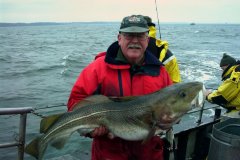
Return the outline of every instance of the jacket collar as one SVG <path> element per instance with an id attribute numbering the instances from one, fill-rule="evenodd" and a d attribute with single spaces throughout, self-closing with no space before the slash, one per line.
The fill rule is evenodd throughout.
<path id="1" fill-rule="evenodd" d="M 240 65 L 240 61 L 238 60 L 235 64 L 231 65 L 230 65 L 223 71 L 222 76 L 222 81 L 224 81 L 228 78 L 230 78 L 231 74 L 235 68 L 239 66 Z"/>
<path id="2" fill-rule="evenodd" d="M 117 41 L 110 45 L 110 46 L 107 51 L 105 59 L 105 61 L 111 68 L 116 69 L 130 69 L 131 76 L 132 75 L 139 74 L 143 74 L 152 76 L 156 76 L 160 75 L 160 70 L 159 68 L 164 65 L 149 51 L 147 49 L 145 52 L 145 57 L 144 62 L 142 66 L 131 65 L 127 63 L 128 62 L 123 59 L 125 58 L 118 54 L 122 54 L 119 46 L 118 41 Z"/>
<path id="3" fill-rule="evenodd" d="M 107 52 L 105 59 L 105 63 L 106 62 L 110 64 L 123 65 L 129 64 L 125 61 L 119 61 L 119 57 L 118 56 L 120 47 L 118 43 L 118 41 L 117 41 L 113 43 L 112 43 L 108 49 Z M 159 66 L 157 67 L 164 65 L 148 50 L 145 51 L 145 56 L 144 65 L 154 65 Z"/>

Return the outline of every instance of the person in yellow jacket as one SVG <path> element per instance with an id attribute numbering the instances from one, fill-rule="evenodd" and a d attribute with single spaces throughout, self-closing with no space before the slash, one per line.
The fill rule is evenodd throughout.
<path id="1" fill-rule="evenodd" d="M 169 75 L 173 82 L 173 83 L 177 83 L 181 82 L 180 70 L 179 69 L 177 59 L 173 54 L 168 48 L 168 42 L 156 38 L 156 29 L 155 25 L 152 21 L 152 19 L 148 16 L 143 16 L 146 21 L 147 21 L 149 29 L 149 41 L 148 45 L 147 50 L 150 50 L 164 65 Z M 167 150 L 169 151 L 169 152 L 165 152 L 164 155 L 165 158 L 163 159 L 173 159 L 174 155 L 173 152 L 170 152 L 174 150 L 174 137 L 173 130 L 172 128 L 168 130 L 166 134 L 166 139 L 165 143 L 170 145 L 169 146 Z M 175 146 L 177 146 L 176 143 Z"/>
<path id="2" fill-rule="evenodd" d="M 149 50 L 164 64 L 167 71 L 170 77 L 174 83 L 176 83 L 181 82 L 181 78 L 179 69 L 177 61 L 177 59 L 168 48 L 168 42 L 156 38 L 156 30 L 155 25 L 152 21 L 152 19 L 148 16 L 144 16 L 144 18 L 147 22 L 149 27 L 149 35 L 150 39 L 149 41 L 148 48 L 147 49 Z"/>
<path id="3" fill-rule="evenodd" d="M 237 111 L 237 113 L 240 118 L 239 110 L 240 112 L 240 61 L 237 61 L 232 57 L 224 53 L 220 63 L 220 67 L 223 69 L 222 78 L 223 83 L 218 87 L 218 89 L 208 94 L 206 98 L 209 102 L 217 104 L 227 109 L 227 113 L 231 112 L 233 113 Z"/>

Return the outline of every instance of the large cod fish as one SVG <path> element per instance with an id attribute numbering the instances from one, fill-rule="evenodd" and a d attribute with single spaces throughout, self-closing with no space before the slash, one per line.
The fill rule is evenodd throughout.
<path id="1" fill-rule="evenodd" d="M 70 112 L 67 112 L 61 115 L 55 115 L 44 118 L 41 122 L 40 127 L 41 136 L 35 139 L 25 147 L 25 152 L 33 156 L 37 159 L 42 159 L 49 142 L 50 144 L 58 149 L 62 149 L 66 141 L 73 132 L 77 131 L 84 135 L 93 131 L 96 127 L 103 126 L 107 127 L 111 134 L 117 137 L 121 137 L 122 139 L 134 141 L 137 140 L 145 140 L 161 131 L 171 128 L 173 124 L 179 121 L 182 116 L 188 111 L 192 109 L 193 105 L 191 104 L 203 87 L 203 84 L 199 82 L 191 82 L 187 83 L 181 83 L 170 86 L 148 95 L 131 97 L 111 98 L 100 95 L 87 98 L 76 105 L 74 110 Z"/>

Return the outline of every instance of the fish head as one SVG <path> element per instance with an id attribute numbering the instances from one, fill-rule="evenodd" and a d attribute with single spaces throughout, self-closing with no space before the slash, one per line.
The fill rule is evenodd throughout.
<path id="1" fill-rule="evenodd" d="M 193 109 L 194 108 L 199 107 L 203 107 L 204 106 L 205 98 L 206 100 L 206 96 L 205 92 L 206 94 L 206 89 L 204 84 L 203 83 L 203 88 L 201 89 L 197 95 L 193 100 L 191 103 Z"/>
<path id="2" fill-rule="evenodd" d="M 192 109 L 193 105 L 192 104 L 193 100 L 197 98 L 196 97 L 203 88 L 203 84 L 200 82 L 189 82 L 185 83 L 179 83 L 165 88 L 159 91 L 159 96 L 158 100 L 156 100 L 154 105 L 153 110 L 155 121 L 160 128 L 163 129 L 171 128 L 173 124 L 178 122 L 183 115 L 187 112 Z"/>

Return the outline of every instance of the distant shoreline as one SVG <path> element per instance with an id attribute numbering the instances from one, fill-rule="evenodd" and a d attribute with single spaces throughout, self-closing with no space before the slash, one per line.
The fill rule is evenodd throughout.
<path id="1" fill-rule="evenodd" d="M 62 23 L 48 22 L 37 22 L 33 23 L 0 23 L 0 27 L 4 27 L 17 26 L 35 26 L 50 25 L 58 25 L 65 24 L 67 23 Z"/>
<path id="2" fill-rule="evenodd" d="M 121 23 L 119 22 L 41 22 L 25 23 L 6 23 L 0 22 L 0 27 L 10 27 L 14 26 L 12 27 L 17 26 L 39 26 L 54 25 L 59 25 L 74 24 L 83 24 L 90 23 L 88 24 L 95 23 Z"/>
<path id="3" fill-rule="evenodd" d="M 26 23 L 22 22 L 16 23 L 10 23 L 0 22 L 0 27 L 6 27 L 23 26 L 40 26 L 55 25 L 59 25 L 76 24 L 102 24 L 100 23 L 104 24 L 108 23 L 109 24 L 115 23 L 119 23 L 121 22 L 112 21 L 114 22 L 97 21 L 95 22 L 36 22 Z M 216 24 L 235 25 L 240 25 L 240 24 L 236 23 L 196 23 L 180 22 L 164 22 L 159 25 L 164 24 L 186 24 L 190 25 L 207 24 L 214 24 L 212 25 Z"/>

